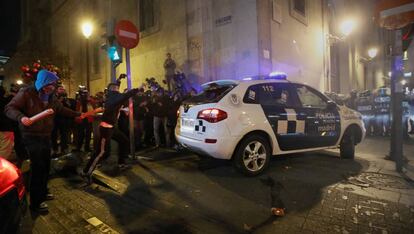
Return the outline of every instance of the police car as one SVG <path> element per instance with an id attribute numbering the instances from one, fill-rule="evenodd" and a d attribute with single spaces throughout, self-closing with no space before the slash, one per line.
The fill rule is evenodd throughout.
<path id="1" fill-rule="evenodd" d="M 176 138 L 181 145 L 199 154 L 211 156 L 215 158 L 233 160 L 235 167 L 243 173 L 250 176 L 258 175 L 266 168 L 272 155 L 278 155 L 339 147 L 341 158 L 354 158 L 355 145 L 362 141 L 365 136 L 365 128 L 360 114 L 344 106 L 339 106 L 324 95 L 313 88 L 304 84 L 289 82 L 284 74 L 272 73 L 270 76 L 258 79 L 250 78 L 238 81 L 232 80 L 222 80 L 210 82 L 202 85 L 203 91 L 199 94 L 183 102 L 178 111 L 178 118 L 175 132 Z"/>

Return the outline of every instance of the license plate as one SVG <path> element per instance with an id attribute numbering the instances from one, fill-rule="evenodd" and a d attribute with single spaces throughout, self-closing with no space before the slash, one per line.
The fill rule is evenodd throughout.
<path id="1" fill-rule="evenodd" d="M 182 126 L 185 127 L 194 127 L 195 123 L 196 122 L 192 119 L 187 119 L 183 118 L 181 124 L 182 122 Z"/>

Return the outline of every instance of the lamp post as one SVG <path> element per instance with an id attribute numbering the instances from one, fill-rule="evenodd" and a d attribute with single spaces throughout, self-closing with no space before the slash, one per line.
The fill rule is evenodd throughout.
<path id="1" fill-rule="evenodd" d="M 87 21 L 87 22 L 82 23 L 81 28 L 82 28 L 82 32 L 86 40 L 86 79 L 86 83 L 88 92 L 90 93 L 90 75 L 89 68 L 90 70 L 89 61 L 89 38 L 92 34 L 93 28 L 92 23 Z"/>
<path id="2" fill-rule="evenodd" d="M 378 49 L 374 47 L 372 49 L 371 47 L 368 51 L 368 55 L 370 58 L 371 59 L 372 59 L 376 57 L 378 53 Z"/>

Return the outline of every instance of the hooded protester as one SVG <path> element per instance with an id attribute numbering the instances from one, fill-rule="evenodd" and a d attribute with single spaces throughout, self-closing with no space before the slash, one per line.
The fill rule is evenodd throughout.
<path id="1" fill-rule="evenodd" d="M 55 88 L 58 78 L 55 73 L 45 70 L 40 70 L 37 75 L 37 79 L 34 86 L 31 86 L 20 89 L 16 96 L 5 106 L 5 113 L 9 118 L 18 122 L 24 145 L 27 150 L 31 161 L 30 168 L 31 172 L 30 177 L 30 207 L 32 211 L 39 212 L 48 212 L 48 207 L 45 201 L 53 199 L 53 195 L 48 192 L 47 185 L 51 159 L 51 155 L 50 138 L 54 123 L 54 115 L 58 114 L 70 117 L 80 116 L 84 118 L 81 114 L 63 106 L 56 98 L 54 94 Z M 53 109 L 54 113 L 46 117 L 35 122 L 28 118 L 48 109 Z"/>

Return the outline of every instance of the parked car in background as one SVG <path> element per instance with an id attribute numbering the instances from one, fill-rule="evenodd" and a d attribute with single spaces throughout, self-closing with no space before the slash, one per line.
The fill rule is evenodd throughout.
<path id="1" fill-rule="evenodd" d="M 26 189 L 25 189 L 23 176 L 20 170 L 13 164 L 0 156 L 0 233 L 16 233 L 19 228 L 21 220 L 25 213 L 27 208 L 26 198 L 25 197 Z"/>

